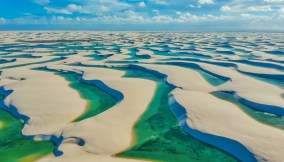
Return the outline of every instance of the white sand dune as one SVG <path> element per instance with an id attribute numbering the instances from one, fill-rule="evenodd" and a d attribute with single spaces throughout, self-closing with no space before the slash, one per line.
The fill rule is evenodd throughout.
<path id="1" fill-rule="evenodd" d="M 216 74 L 228 77 L 232 79 L 232 81 L 224 84 L 219 87 L 219 90 L 234 91 L 241 97 L 254 102 L 266 105 L 270 105 L 277 106 L 280 108 L 284 108 L 284 101 L 282 97 L 280 96 L 284 93 L 283 89 L 272 85 L 244 75 L 231 68 L 226 68 L 218 66 L 201 63 L 196 63 L 199 65 L 203 68 Z"/>
<path id="2" fill-rule="evenodd" d="M 284 147 L 284 138 L 283 140 L 284 133 L 283 131 L 260 123 L 254 120 L 247 115 L 236 106 L 233 104 L 223 100 L 221 100 L 207 93 L 179 90 L 175 90 L 173 94 L 178 102 L 187 110 L 188 114 L 187 113 L 188 118 L 187 122 L 189 126 L 200 131 L 220 136 L 229 138 L 238 141 L 244 145 L 253 153 L 257 156 L 258 160 L 262 161 L 266 161 L 277 162 L 283 161 L 284 157 L 283 153 Z"/>
<path id="3" fill-rule="evenodd" d="M 62 78 L 51 73 L 26 69 L 13 69 L 5 71 L 1 76 L 3 78 L 12 77 L 16 79 L 24 78 L 26 80 L 19 82 L 11 83 L 4 86 L 6 90 L 13 90 L 13 93 L 8 96 L 5 101 L 5 105 L 17 107 L 20 114 L 30 117 L 28 122 L 23 129 L 23 135 L 61 135 L 66 139 L 60 146 L 59 150 L 65 152 L 58 160 L 74 159 L 74 147 L 79 147 L 75 149 L 80 152 L 84 151 L 87 156 L 83 158 L 90 159 L 87 157 L 93 156 L 99 159 L 104 159 L 108 161 L 122 161 L 126 159 L 113 158 L 111 156 L 124 150 L 131 146 L 133 139 L 133 132 L 132 127 L 141 115 L 146 109 L 154 94 L 156 85 L 155 82 L 142 79 L 132 79 L 122 78 L 125 72 L 101 68 L 80 68 L 73 71 L 84 71 L 83 79 L 90 80 L 95 80 L 99 79 L 109 86 L 122 92 L 124 96 L 124 100 L 117 105 L 106 112 L 93 118 L 82 121 L 78 123 L 68 124 L 83 112 L 86 102 L 81 99 L 77 92 L 68 87 L 68 82 Z M 75 136 L 82 139 L 87 143 L 83 147 L 79 146 L 75 143 L 71 144 L 66 141 Z M 48 68 L 54 69 L 67 70 L 71 71 L 73 67 L 61 66 L 52 66 Z M 144 93 L 137 94 L 140 91 Z M 45 94 L 51 94 L 49 97 Z M 62 97 L 68 95 L 66 98 Z"/>
<path id="4" fill-rule="evenodd" d="M 4 90 L 14 90 L 5 100 L 6 106 L 11 107 L 11 106 L 16 107 L 18 112 L 29 117 L 28 123 L 24 125 L 23 132 L 24 135 L 35 135 L 40 134 L 51 135 L 63 128 L 69 123 L 77 117 L 83 112 L 86 105 L 86 101 L 82 100 L 77 92 L 69 87 L 69 83 L 63 78 L 58 76 L 51 73 L 31 70 L 27 69 L 12 69 L 14 70 L 4 71 L 0 78 L 10 77 L 17 78 L 24 78 L 25 80 L 13 82 L 4 86 Z M 68 97 L 65 95 L 68 94 Z"/>
<path id="5" fill-rule="evenodd" d="M 88 154 L 83 158 L 87 161 L 93 161 L 87 157 L 97 158 L 108 161 L 124 161 L 121 159 L 112 157 L 112 155 L 119 153 L 131 146 L 133 139 L 133 126 L 146 109 L 153 96 L 155 91 L 156 83 L 152 81 L 141 79 L 122 78 L 123 73 L 125 72 L 100 68 L 82 68 L 76 68 L 84 71 L 83 79 L 88 80 L 100 80 L 110 87 L 123 93 L 124 99 L 118 104 L 107 111 L 94 117 L 82 121 L 77 123 L 71 124 L 62 130 L 62 135 L 65 139 L 58 149 L 64 152 L 64 154 L 55 160 L 60 160 L 69 161 L 69 159 L 74 159 L 74 154 L 81 154 L 81 156 Z M 80 146 L 75 143 L 70 142 L 69 138 L 76 137 L 85 140 L 85 146 Z M 68 69 L 68 67 L 59 66 L 49 67 L 49 68 L 56 69 Z"/>
<path id="6" fill-rule="evenodd" d="M 32 64 L 34 63 L 35 65 L 36 63 L 52 60 L 57 58 L 52 56 L 51 56 L 47 56 L 45 57 L 33 59 L 23 58 L 17 58 L 15 62 L 5 63 L 7 64 L 3 64 L 1 65 L 0 63 L 0 68 L 4 68 L 4 69 L 11 66 L 11 67 L 20 65 L 21 67 L 21 65 Z"/>
<path id="7" fill-rule="evenodd" d="M 193 70 L 176 66 L 166 65 L 155 65 L 139 64 L 139 66 L 144 67 L 148 69 L 154 70 L 159 72 L 160 73 L 165 74 L 168 76 L 166 81 L 178 87 L 180 87 L 185 90 L 192 91 L 196 91 L 211 92 L 216 90 L 216 88 L 212 87 L 199 73 Z M 176 75 L 171 75 L 174 74 Z"/>
<path id="8" fill-rule="evenodd" d="M 168 76 L 167 79 L 168 82 L 175 85 L 179 88 L 172 93 L 178 102 L 179 103 L 186 108 L 188 118 L 187 122 L 190 127 L 204 132 L 236 140 L 240 142 L 255 154 L 259 158 L 277 162 L 282 160 L 284 158 L 282 150 L 284 149 L 283 131 L 260 123 L 250 117 L 239 108 L 233 104 L 215 97 L 209 93 L 215 91 L 215 88 L 211 86 L 204 80 L 200 74 L 192 70 L 175 66 L 167 65 L 138 65 L 144 67 L 145 67 L 151 70 L 155 70 Z M 273 138 L 269 137 L 273 134 Z"/>
<path id="9" fill-rule="evenodd" d="M 154 52 L 152 51 L 143 49 L 139 49 L 137 53 L 136 54 L 136 55 L 141 56 L 142 55 L 146 55 L 150 56 L 154 55 Z"/>
<path id="10" fill-rule="evenodd" d="M 163 33 L 101 32 L 86 32 L 39 31 L 35 32 L 0 32 L 0 57 L 6 55 L 12 57 L 0 61 L 0 88 L 11 90 L 12 94 L 7 94 L 4 102 L 8 110 L 15 111 L 27 118 L 22 133 L 38 139 L 47 139 L 51 136 L 62 137 L 63 141 L 59 145 L 58 150 L 64 153 L 60 156 L 56 157 L 52 155 L 39 159 L 43 162 L 52 161 L 77 161 L 101 161 L 105 162 L 144 161 L 139 159 L 130 159 L 114 156 L 132 147 L 135 140 L 135 133 L 133 127 L 147 109 L 155 93 L 157 86 L 154 81 L 143 79 L 123 77 L 126 72 L 112 69 L 111 67 L 124 67 L 141 69 L 147 72 L 166 77 L 165 81 L 177 87 L 172 93 L 177 102 L 186 109 L 187 115 L 186 123 L 192 128 L 209 134 L 227 138 L 243 144 L 260 161 L 279 162 L 284 161 L 284 131 L 262 123 L 249 116 L 237 106 L 225 100 L 219 99 L 210 93 L 218 91 L 227 91 L 234 92 L 238 99 L 246 100 L 249 104 L 265 107 L 265 111 L 283 116 L 284 112 L 283 88 L 274 84 L 245 74 L 272 76 L 277 77 L 279 84 L 284 74 L 283 57 L 281 53 L 284 35 L 272 33 Z M 71 88 L 68 81 L 52 72 L 31 69 L 38 67 L 46 67 L 47 69 L 65 72 L 75 72 L 82 76 L 83 82 L 95 85 L 118 99 L 117 104 L 101 114 L 77 122 L 73 120 L 84 113 L 88 102 L 82 99 L 77 91 Z M 179 62 L 193 65 L 206 72 L 229 80 L 220 85 L 213 86 L 199 72 L 188 67 L 177 66 Z M 20 58 L 22 54 L 30 54 L 41 58 Z M 136 55 L 140 59 L 135 59 L 130 53 L 133 48 L 137 49 Z M 231 63 L 229 67 L 221 66 L 221 63 Z M 12 58 L 16 58 L 16 62 L 6 62 Z M 97 59 L 91 57 L 95 54 L 102 57 Z M 228 36 L 236 39 L 229 40 Z M 11 46 L 6 50 L 4 46 Z M 0 130 L 3 125 L 0 121 Z"/>

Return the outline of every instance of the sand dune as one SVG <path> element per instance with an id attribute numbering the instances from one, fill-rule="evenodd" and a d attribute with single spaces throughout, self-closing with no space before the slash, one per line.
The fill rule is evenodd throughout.
<path id="1" fill-rule="evenodd" d="M 283 97 L 284 73 L 282 48 L 284 35 L 272 33 L 204 33 L 174 33 L 88 32 L 83 31 L 71 32 L 52 31 L 48 32 L 0 32 L 0 59 L 0 91 L 4 98 L 0 103 L 0 107 L 24 123 L 22 134 L 32 140 L 49 140 L 54 142 L 55 151 L 36 160 L 44 162 L 55 161 L 158 161 L 154 149 L 149 155 L 126 157 L 122 158 L 119 154 L 135 146 L 137 152 L 147 150 L 147 144 L 153 140 L 172 143 L 158 134 L 150 137 L 141 143 L 137 143 L 136 139 L 140 134 L 134 131 L 137 123 L 149 108 L 152 102 L 159 103 L 155 98 L 157 88 L 161 82 L 173 86 L 173 91 L 164 100 L 168 100 L 170 105 L 174 103 L 181 105 L 174 108 L 171 115 L 186 111 L 175 119 L 181 123 L 175 127 L 185 130 L 187 136 L 191 136 L 209 145 L 203 147 L 214 148 L 216 152 L 224 152 L 240 161 L 262 161 L 281 162 L 284 158 L 284 133 L 281 128 L 261 121 L 274 120 L 281 124 L 284 122 L 284 101 Z M 88 106 L 88 102 L 82 97 L 82 93 L 79 88 L 74 88 L 79 81 L 84 86 L 91 85 L 106 93 L 115 99 L 116 104 L 105 111 L 79 121 L 74 120 L 83 114 Z M 217 92 L 227 92 L 231 97 L 240 104 L 234 104 L 226 98 L 222 99 L 213 94 Z M 65 74 L 79 74 L 73 77 L 78 81 L 72 85 L 71 81 L 57 74 L 56 71 Z M 154 122 L 158 129 L 166 124 L 149 118 L 144 122 Z M 253 116 L 240 107 L 244 106 L 257 115 Z M 169 152 L 176 155 L 180 153 L 173 147 Z M 157 118 L 162 118 L 163 114 L 156 112 Z M 0 130 L 5 126 L 0 118 Z M 190 133 L 186 128 L 200 133 L 194 134 Z M 164 79 L 156 83 L 157 78 Z M 103 99 L 97 102 L 109 102 Z M 175 129 L 170 127 L 164 131 Z M 197 149 L 193 154 L 199 154 Z M 34 155 L 27 154 L 27 158 Z M 216 161 L 218 158 L 207 161 Z"/>

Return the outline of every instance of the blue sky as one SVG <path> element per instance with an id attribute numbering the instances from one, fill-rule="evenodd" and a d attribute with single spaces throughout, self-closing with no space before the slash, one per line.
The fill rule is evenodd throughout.
<path id="1" fill-rule="evenodd" d="M 278 30 L 284 30 L 284 0 L 0 0 L 0 29 L 4 30 L 23 29 L 77 29 L 112 30 L 160 30 L 215 31 L 253 30 L 269 30 L 273 31 Z"/>

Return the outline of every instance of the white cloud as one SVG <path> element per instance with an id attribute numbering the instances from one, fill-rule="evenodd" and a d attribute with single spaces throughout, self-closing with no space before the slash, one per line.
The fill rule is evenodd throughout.
<path id="1" fill-rule="evenodd" d="M 176 11 L 177 16 L 178 15 L 181 15 L 183 13 L 180 11 Z"/>
<path id="2" fill-rule="evenodd" d="M 165 5 L 169 5 L 169 3 L 165 0 L 151 0 L 149 1 L 156 4 Z"/>
<path id="3" fill-rule="evenodd" d="M 113 15 L 104 15 L 93 18 L 76 17 L 72 18 L 68 17 L 69 15 L 62 16 L 42 17 L 29 17 L 7 20 L 6 19 L 6 24 L 60 24 L 58 25 L 65 24 L 92 25 L 96 24 L 107 25 L 129 25 L 133 24 L 150 26 L 162 24 L 161 25 L 166 27 L 168 25 L 174 24 L 178 26 L 200 27 L 209 26 L 223 26 L 227 29 L 249 29 L 254 30 L 261 29 L 270 29 L 283 30 L 284 23 L 283 18 L 284 20 L 284 7 L 278 11 L 280 15 L 270 16 L 263 16 L 256 14 L 247 14 L 224 16 L 223 15 L 217 16 L 208 14 L 199 16 L 188 12 L 184 12 L 180 11 L 173 15 L 168 15 L 162 14 L 151 17 L 145 13 L 138 13 L 132 10 L 128 10 L 122 13 L 117 13 Z"/>
<path id="4" fill-rule="evenodd" d="M 132 9 L 130 8 L 133 7 L 133 6 L 125 2 L 121 2 L 117 0 L 85 0 L 83 1 L 79 0 L 81 1 L 81 5 L 82 9 L 80 12 L 83 13 L 81 12 L 87 13 L 85 12 L 92 14 L 102 15 L 102 14 L 106 15 L 110 15 L 117 14 L 119 11 L 124 10 Z"/>
<path id="5" fill-rule="evenodd" d="M 93 1 L 94 0 L 86 0 L 82 5 L 72 4 L 70 4 L 63 8 L 49 7 L 44 7 L 45 10 L 49 13 L 55 14 L 53 13 L 60 14 L 72 14 L 77 12 L 78 13 L 84 13 L 101 15 L 105 14 L 110 15 L 110 14 L 114 14 L 118 11 L 130 8 L 130 5 L 126 3 L 115 1 L 117 0 L 111 0 L 113 1 L 107 0 L 96 0 L 97 3 L 89 3 Z"/>
<path id="6" fill-rule="evenodd" d="M 50 20 L 43 19 L 41 23 L 47 22 L 44 24 L 69 24 L 82 22 L 86 23 L 87 21 L 91 21 L 85 18 L 79 17 L 77 17 L 73 18 L 61 16 L 52 16 L 50 19 Z"/>
<path id="7" fill-rule="evenodd" d="M 269 28 L 265 24 L 277 25 L 280 24 L 284 25 L 284 7 L 278 4 L 267 4 L 270 3 L 280 3 L 284 0 L 263 0 L 257 4 L 257 0 L 233 0 L 226 4 L 214 9 L 222 11 L 221 14 L 224 14 L 219 16 L 220 12 L 215 15 L 209 15 L 207 11 L 201 12 L 205 15 L 195 14 L 195 10 L 191 10 L 190 8 L 197 8 L 204 5 L 217 3 L 219 1 L 209 0 L 197 0 L 198 4 L 190 5 L 190 0 L 182 7 L 186 7 L 191 13 L 185 11 L 184 8 L 177 8 L 177 6 L 161 6 L 154 8 L 149 8 L 155 6 L 152 4 L 163 5 L 170 5 L 175 1 L 165 0 L 150 0 L 146 1 L 138 0 L 133 3 L 128 4 L 126 1 L 118 0 L 72 0 L 72 4 L 67 5 L 62 7 L 56 6 L 52 2 L 47 6 L 43 6 L 46 11 L 51 14 L 45 16 L 27 15 L 20 19 L 6 20 L 0 17 L 0 23 L 9 23 L 13 22 L 18 23 L 28 23 L 32 24 L 35 23 L 50 24 L 48 23 L 59 24 L 84 24 L 140 24 L 181 24 L 185 25 L 190 24 L 196 24 L 203 27 L 212 26 L 227 26 L 227 24 L 234 24 L 231 26 L 245 26 L 250 23 L 253 29 L 253 25 L 258 26 Z M 74 13 L 90 13 L 86 16 L 78 17 L 70 14 Z M 258 11 L 274 11 L 272 12 L 262 13 L 258 13 Z M 176 0 L 176 4 L 180 4 L 180 0 Z M 49 0 L 39 0 L 47 2 Z M 227 12 L 235 14 L 225 14 Z M 141 7 L 145 7 L 143 11 Z"/>
<path id="8" fill-rule="evenodd" d="M 83 22 L 81 21 L 86 22 L 89 20 L 85 18 L 76 17 L 75 21 L 76 19 L 76 21 L 80 21 Z"/>
<path id="9" fill-rule="evenodd" d="M 146 6 L 145 2 L 139 2 L 138 5 L 140 7 L 146 7 Z"/>
<path id="10" fill-rule="evenodd" d="M 193 15 L 190 13 L 184 13 L 180 15 L 176 20 L 177 22 L 182 23 L 188 22 L 191 21 L 197 21 L 198 17 L 194 15 Z"/>
<path id="11" fill-rule="evenodd" d="M 83 0 L 85 1 L 78 0 L 74 0 L 74 2 L 80 2 L 80 5 L 76 4 L 70 4 L 65 7 L 57 7 L 49 5 L 50 6 L 45 6 L 44 8 L 48 13 L 53 14 L 72 14 L 77 12 L 78 13 L 87 13 L 91 15 L 95 15 L 100 16 L 105 15 L 107 16 L 116 14 L 123 10 L 131 9 L 133 6 L 125 2 L 121 2 L 118 0 Z M 40 0 L 43 1 L 48 1 L 46 0 Z"/>
<path id="12" fill-rule="evenodd" d="M 255 16 L 251 14 L 241 14 L 242 17 L 247 18 L 255 18 Z"/>
<path id="13" fill-rule="evenodd" d="M 2 24 L 6 23 L 6 19 L 5 18 L 1 18 L 0 16 L 0 24 Z"/>
<path id="14" fill-rule="evenodd" d="M 73 14 L 74 12 L 85 13 L 90 13 L 87 9 L 82 7 L 82 6 L 74 4 L 70 4 L 66 7 L 64 8 L 60 8 L 44 7 L 44 9 L 49 13 L 64 14 Z"/>
<path id="15" fill-rule="evenodd" d="M 275 8 L 278 8 L 278 6 L 276 6 L 280 4 L 269 4 L 266 2 L 279 1 L 281 1 L 280 0 L 229 0 L 231 1 L 227 3 L 223 6 L 228 6 L 231 8 L 230 12 L 239 13 L 254 12 L 275 11 Z M 284 0 L 281 0 L 282 1 L 284 1 Z M 221 7 L 220 10 L 221 12 Z"/>
<path id="16" fill-rule="evenodd" d="M 271 6 L 267 5 L 268 6 L 252 6 L 248 7 L 248 11 L 252 11 L 256 12 L 263 11 L 272 11 L 272 10 Z"/>
<path id="17" fill-rule="evenodd" d="M 159 15 L 160 13 L 160 11 L 155 9 L 156 10 L 152 10 L 155 14 Z"/>
<path id="18" fill-rule="evenodd" d="M 62 21 L 66 19 L 62 16 L 52 16 L 51 20 L 54 21 Z"/>
<path id="19" fill-rule="evenodd" d="M 211 14 L 207 15 L 199 16 L 189 13 L 185 13 L 181 14 L 178 18 L 174 19 L 175 22 L 182 23 L 195 23 L 195 24 L 207 22 L 205 23 L 218 22 L 219 22 L 230 19 L 230 17 L 229 16 L 225 16 L 221 15 L 219 16 L 209 15 Z"/>
<path id="20" fill-rule="evenodd" d="M 279 16 L 279 18 L 280 18 L 284 19 L 284 7 L 280 8 L 278 12 Z"/>
<path id="21" fill-rule="evenodd" d="M 44 7 L 45 10 L 49 13 L 65 14 L 72 14 L 72 12 L 67 9 L 59 9 L 48 7 Z"/>
<path id="22" fill-rule="evenodd" d="M 74 4 L 70 4 L 66 7 L 71 11 L 75 11 L 73 12 L 81 11 L 82 10 L 82 6 L 81 6 Z"/>
<path id="23" fill-rule="evenodd" d="M 259 22 L 258 23 L 263 21 L 272 20 L 273 18 L 269 16 L 265 16 L 252 14 L 240 14 L 242 15 L 240 16 L 246 20 L 248 20 L 252 22 L 253 23 Z"/>
<path id="24" fill-rule="evenodd" d="M 197 7 L 191 4 L 189 4 L 188 7 L 193 8 Z"/>
<path id="25" fill-rule="evenodd" d="M 124 14 L 119 15 L 107 16 L 103 16 L 91 19 L 90 21 L 94 23 L 98 23 L 117 24 L 129 24 L 127 23 L 134 24 L 161 24 L 180 23 L 184 24 L 188 23 L 205 21 L 209 20 L 210 21 L 214 21 L 219 20 L 224 17 L 222 15 L 221 17 L 209 15 L 203 16 L 197 16 L 190 13 L 186 13 L 178 11 L 177 11 L 175 16 L 165 15 L 161 15 L 159 14 L 155 16 L 151 17 L 136 12 L 131 10 L 127 10 Z"/>
<path id="26" fill-rule="evenodd" d="M 42 5 L 47 4 L 51 1 L 47 0 L 34 0 L 34 2 Z"/>
<path id="27" fill-rule="evenodd" d="M 134 22 L 138 23 L 142 23 L 146 20 L 144 20 L 144 16 L 143 16 L 140 14 L 131 10 L 126 11 L 123 15 L 120 16 L 122 17 L 116 17 L 115 15 L 115 18 L 119 20 L 120 23 L 123 23 L 123 21 L 126 22 L 130 22 L 134 23 Z"/>
<path id="28" fill-rule="evenodd" d="M 159 16 L 155 16 L 151 18 L 153 20 L 149 20 L 152 22 L 157 23 L 168 23 L 173 22 L 173 18 L 171 16 L 165 15 L 157 15 Z"/>
<path id="29" fill-rule="evenodd" d="M 200 5 L 209 4 L 214 4 L 214 0 L 198 0 L 198 2 Z"/>
<path id="30" fill-rule="evenodd" d="M 220 9 L 220 11 L 226 12 L 231 11 L 232 11 L 232 8 L 226 5 L 224 7 L 223 5 Z"/>
<path id="31" fill-rule="evenodd" d="M 264 2 L 269 3 L 284 3 L 284 0 L 264 0 Z"/>
<path id="32" fill-rule="evenodd" d="M 102 12 L 106 12 L 109 11 L 109 7 L 105 6 L 102 6 L 98 9 Z"/>

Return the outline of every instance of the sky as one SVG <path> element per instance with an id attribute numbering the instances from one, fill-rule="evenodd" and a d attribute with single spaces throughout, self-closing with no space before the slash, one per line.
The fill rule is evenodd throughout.
<path id="1" fill-rule="evenodd" d="M 280 31 L 284 31 L 284 0 L 0 0 L 0 30 L 54 30 L 113 30 L 134 30 L 141 31 L 145 30 L 154 31 L 166 31 L 170 30 L 187 31 Z"/>

